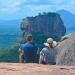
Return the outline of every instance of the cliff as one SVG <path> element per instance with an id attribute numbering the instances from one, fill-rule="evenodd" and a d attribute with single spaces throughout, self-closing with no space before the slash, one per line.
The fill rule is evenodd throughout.
<path id="1" fill-rule="evenodd" d="M 8 63 L 10 64 L 6 63 L 0 63 L 0 75 L 75 75 L 75 66 L 57 66 L 49 65 L 45 65 L 31 64 L 16 64 Z"/>
<path id="2" fill-rule="evenodd" d="M 60 40 L 61 37 L 66 33 L 66 29 L 61 18 L 60 19 L 60 15 L 56 13 L 49 13 L 51 12 L 47 13 L 39 14 L 38 16 L 32 17 L 28 17 L 22 20 L 21 25 L 21 29 L 23 33 L 23 34 L 32 33 L 39 35 L 42 35 L 49 36 L 55 39 L 56 40 Z M 33 37 L 36 38 L 38 37 Z"/>

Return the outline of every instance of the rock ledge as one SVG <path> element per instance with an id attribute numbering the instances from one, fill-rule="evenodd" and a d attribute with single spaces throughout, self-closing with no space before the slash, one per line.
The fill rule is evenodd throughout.
<path id="1" fill-rule="evenodd" d="M 10 63 L 0 63 L 0 75 L 75 75 L 75 66 L 62 66 L 50 65 L 46 65 L 32 64 L 24 64 Z"/>

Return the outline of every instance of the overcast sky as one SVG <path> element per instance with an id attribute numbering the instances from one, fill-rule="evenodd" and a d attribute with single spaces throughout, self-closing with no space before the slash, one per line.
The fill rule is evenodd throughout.
<path id="1" fill-rule="evenodd" d="M 73 13 L 75 13 L 75 0 L 0 0 L 0 19 L 19 19 L 23 18 L 27 16 L 32 16 L 33 14 L 33 16 L 38 14 L 40 12 L 45 12 L 54 11 L 61 10 L 62 9 L 67 10 Z"/>

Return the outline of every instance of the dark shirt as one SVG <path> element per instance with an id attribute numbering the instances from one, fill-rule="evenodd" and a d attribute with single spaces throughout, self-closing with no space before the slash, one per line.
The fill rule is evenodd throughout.
<path id="1" fill-rule="evenodd" d="M 24 62 L 29 63 L 36 63 L 37 57 L 37 52 L 38 48 L 37 47 L 34 43 L 30 42 L 28 42 L 26 43 L 21 45 L 21 47 L 20 47 L 23 51 L 23 58 Z"/>

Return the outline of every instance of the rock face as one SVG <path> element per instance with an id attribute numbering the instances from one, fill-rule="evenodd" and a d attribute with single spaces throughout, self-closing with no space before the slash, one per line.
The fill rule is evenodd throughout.
<path id="1" fill-rule="evenodd" d="M 72 33 L 66 36 L 62 39 L 64 41 L 60 42 L 60 43 L 57 47 L 59 53 L 58 53 L 56 61 L 56 64 L 61 65 L 75 65 L 75 33 Z M 65 38 L 67 39 L 64 39 Z"/>
<path id="2" fill-rule="evenodd" d="M 52 37 L 57 40 L 58 40 L 65 34 L 66 30 L 66 29 L 61 19 L 59 14 L 55 13 L 45 13 L 41 14 L 37 15 L 39 16 L 31 17 L 27 17 L 27 18 L 22 20 L 21 25 L 21 29 L 24 35 L 25 32 L 25 34 L 30 33 L 34 33 L 38 35 L 39 35 L 39 34 L 48 36 Z M 38 38 L 36 37 L 35 37 L 33 38 Z"/>
<path id="3" fill-rule="evenodd" d="M 15 64 L 9 63 L 11 64 L 5 63 L 0 63 L 0 75 L 75 75 L 75 66 L 59 66 L 47 65 L 33 64 Z"/>

